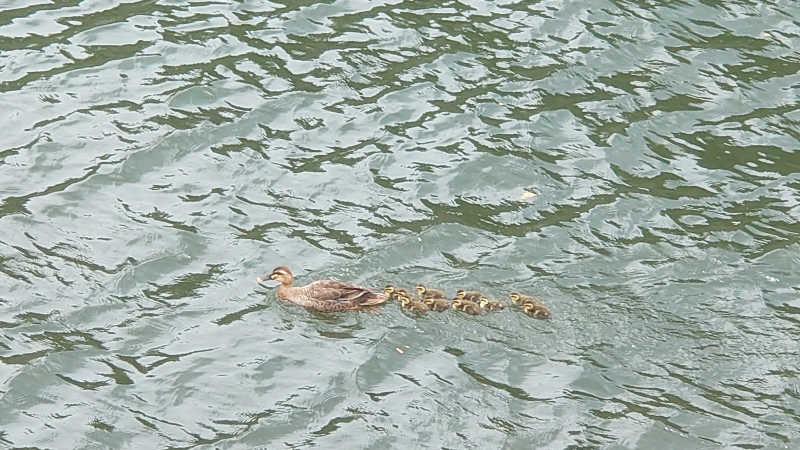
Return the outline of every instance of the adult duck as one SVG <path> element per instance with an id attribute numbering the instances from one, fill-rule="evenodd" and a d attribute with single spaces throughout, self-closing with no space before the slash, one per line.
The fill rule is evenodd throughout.
<path id="1" fill-rule="evenodd" d="M 377 293 L 360 286 L 335 280 L 320 280 L 312 282 L 304 286 L 297 287 L 292 285 L 294 277 L 290 269 L 284 266 L 278 266 L 266 278 L 272 280 L 280 282 L 277 292 L 279 298 L 307 308 L 327 312 L 333 312 L 357 309 L 381 304 L 388 300 L 388 296 L 382 293 Z M 264 278 L 258 277 L 259 282 L 265 281 Z"/>

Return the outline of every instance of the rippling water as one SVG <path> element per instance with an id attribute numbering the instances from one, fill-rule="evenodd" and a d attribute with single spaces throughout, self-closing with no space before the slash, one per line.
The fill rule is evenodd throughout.
<path id="1" fill-rule="evenodd" d="M 429 448 L 780 448 L 800 439 L 799 305 L 800 138 L 800 3 L 785 1 L 668 2 L 615 0 L 512 2 L 243 1 L 35 2 L 12 0 L 0 7 L 0 99 L 5 130 L 0 138 L 0 440 L 7 447 L 76 448 L 424 447 Z M 450 312 L 414 319 L 390 304 L 377 311 L 324 315 L 281 303 L 254 279 L 278 264 L 290 264 L 301 282 L 329 276 L 375 286 L 422 282 L 445 289 L 480 288 L 499 297 L 514 289 L 542 296 L 555 313 L 551 321 L 533 321 L 514 311 L 475 318 Z"/>

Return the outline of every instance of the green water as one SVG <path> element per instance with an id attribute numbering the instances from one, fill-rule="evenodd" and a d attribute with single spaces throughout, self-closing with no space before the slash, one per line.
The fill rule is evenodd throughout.
<path id="1" fill-rule="evenodd" d="M 0 327 L 0 447 L 75 448 L 627 448 L 793 448 L 800 438 L 800 272 L 800 154 L 800 4 L 792 0 L 697 2 L 622 1 L 540 2 L 283 2 L 243 1 L 33 2 L 14 0 L 0 5 Z M 325 315 L 286 304 L 254 279 L 282 263 L 291 267 L 300 283 L 330 277 L 372 286 L 426 284 L 444 289 L 477 288 L 498 297 L 512 290 L 539 295 L 553 310 L 553 320 L 535 321 L 514 310 L 478 317 L 448 312 L 415 319 L 391 303 L 375 311 Z"/>

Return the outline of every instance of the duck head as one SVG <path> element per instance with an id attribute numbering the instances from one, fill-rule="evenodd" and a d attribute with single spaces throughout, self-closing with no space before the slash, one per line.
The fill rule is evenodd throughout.
<path id="1" fill-rule="evenodd" d="M 267 279 L 277 281 L 284 285 L 291 285 L 293 280 L 293 275 L 289 268 L 283 266 L 279 266 L 274 269 L 269 275 L 264 278 L 259 277 L 257 280 L 258 282 L 262 282 Z"/>

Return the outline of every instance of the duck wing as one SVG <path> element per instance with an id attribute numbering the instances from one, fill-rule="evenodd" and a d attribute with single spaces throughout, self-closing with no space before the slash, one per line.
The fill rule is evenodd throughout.
<path id="1" fill-rule="evenodd" d="M 358 306 L 348 301 L 324 301 L 322 302 L 317 302 L 310 308 L 323 312 L 339 312 L 349 310 L 356 309 Z"/>
<path id="2" fill-rule="evenodd" d="M 316 301 L 325 302 L 347 302 L 353 304 L 350 306 L 364 306 L 380 304 L 386 301 L 388 297 L 384 294 L 376 293 L 366 288 L 356 285 L 335 280 L 319 280 L 306 286 L 309 296 Z"/>

